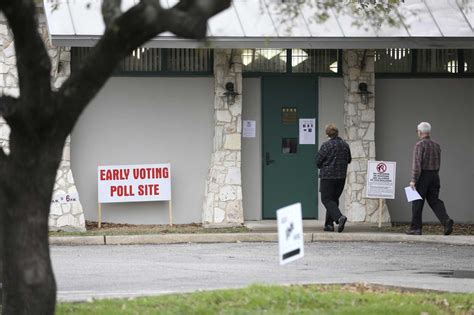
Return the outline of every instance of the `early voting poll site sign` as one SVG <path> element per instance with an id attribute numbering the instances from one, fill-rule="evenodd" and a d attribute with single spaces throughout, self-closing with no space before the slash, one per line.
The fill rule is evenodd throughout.
<path id="1" fill-rule="evenodd" d="M 366 192 L 366 197 L 368 198 L 379 199 L 379 227 L 381 227 L 382 213 L 382 199 L 395 199 L 395 190 L 396 168 L 396 162 L 382 161 L 377 161 L 369 160 L 367 169 Z"/>
<path id="2" fill-rule="evenodd" d="M 284 265 L 290 262 L 298 259 L 304 257 L 304 241 L 301 204 L 297 203 L 280 209 L 276 211 L 277 217 L 278 227 L 279 255 L 280 265 Z"/>
<path id="3" fill-rule="evenodd" d="M 172 210 L 171 187 L 171 168 L 169 163 L 165 164 L 120 165 L 108 166 L 98 166 L 98 194 L 99 228 L 101 227 L 102 215 L 102 204 L 109 203 L 138 202 L 169 201 L 169 222 L 172 226 Z"/>

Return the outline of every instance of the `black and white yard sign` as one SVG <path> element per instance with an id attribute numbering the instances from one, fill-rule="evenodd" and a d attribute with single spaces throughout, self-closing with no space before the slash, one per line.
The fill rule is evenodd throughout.
<path id="1" fill-rule="evenodd" d="M 304 240 L 302 218 L 301 204 L 297 203 L 277 210 L 278 233 L 279 245 L 279 255 L 280 265 L 283 265 L 300 258 L 304 256 Z"/>

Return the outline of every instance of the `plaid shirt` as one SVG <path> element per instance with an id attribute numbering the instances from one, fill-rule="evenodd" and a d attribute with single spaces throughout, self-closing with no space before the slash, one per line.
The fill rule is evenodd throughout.
<path id="1" fill-rule="evenodd" d="M 416 143 L 414 149 L 412 165 L 412 181 L 417 182 L 423 170 L 431 170 L 438 171 L 440 168 L 440 164 L 441 152 L 440 145 L 434 141 L 429 138 L 431 137 L 426 137 Z"/>
<path id="2" fill-rule="evenodd" d="M 317 166 L 320 170 L 319 177 L 323 179 L 339 179 L 346 178 L 347 168 L 348 165 L 351 161 L 351 154 L 349 146 L 346 142 L 339 137 L 335 137 L 323 143 L 318 153 L 316 161 Z"/>

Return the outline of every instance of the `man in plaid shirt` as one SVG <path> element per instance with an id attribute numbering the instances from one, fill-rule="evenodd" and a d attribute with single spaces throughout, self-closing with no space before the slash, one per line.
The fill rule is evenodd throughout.
<path id="1" fill-rule="evenodd" d="M 425 200 L 425 198 L 437 217 L 444 226 L 444 234 L 447 235 L 451 234 L 453 230 L 453 222 L 448 215 L 443 201 L 439 199 L 440 181 L 439 175 L 441 152 L 440 145 L 430 138 L 431 126 L 428 122 L 422 122 L 417 126 L 417 131 L 420 141 L 416 143 L 414 148 L 412 168 L 412 177 L 410 185 L 412 189 L 416 189 L 422 198 L 422 200 L 414 200 L 412 206 L 412 220 L 411 225 L 406 233 L 413 235 L 422 235 L 422 212 Z"/>
<path id="2" fill-rule="evenodd" d="M 351 162 L 351 152 L 348 144 L 338 136 L 338 130 L 334 123 L 326 126 L 326 134 L 330 139 L 323 143 L 318 153 L 316 163 L 320 171 L 319 177 L 321 178 L 320 185 L 321 199 L 327 211 L 324 231 L 334 231 L 334 222 L 338 223 L 338 232 L 342 232 L 347 219 L 341 212 L 339 208 L 339 200 L 344 188 L 348 164 Z"/>

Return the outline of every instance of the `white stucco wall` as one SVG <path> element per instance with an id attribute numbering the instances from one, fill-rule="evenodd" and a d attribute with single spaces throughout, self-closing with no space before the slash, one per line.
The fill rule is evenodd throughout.
<path id="1" fill-rule="evenodd" d="M 213 118 L 214 84 L 212 78 L 195 77 L 189 78 L 152 78 L 116 77 L 111 79 L 82 115 L 72 134 L 72 168 L 76 177 L 77 186 L 87 220 L 97 220 L 97 165 L 140 164 L 171 162 L 173 176 L 172 180 L 174 223 L 201 222 L 202 208 L 206 178 L 211 156 L 213 133 Z M 103 222 L 123 222 L 135 224 L 162 224 L 168 222 L 167 202 L 104 204 L 103 209 Z"/>
<path id="2" fill-rule="evenodd" d="M 262 142 L 261 97 L 261 78 L 245 78 L 243 81 L 243 97 L 242 120 L 256 120 L 256 138 L 242 138 L 242 182 L 244 220 L 262 220 Z"/>
<path id="3" fill-rule="evenodd" d="M 96 98 L 82 116 L 72 135 L 72 166 L 87 220 L 97 220 L 97 186 L 96 169 L 98 164 L 119 164 L 150 163 L 171 161 L 173 167 L 174 217 L 176 223 L 200 222 L 205 181 L 212 149 L 213 125 L 213 78 L 124 78 L 112 78 L 104 89 Z M 415 128 L 418 121 L 427 120 L 433 123 L 433 137 L 441 143 L 443 151 L 441 176 L 442 184 L 441 196 L 446 203 L 448 211 L 455 221 L 474 222 L 474 215 L 470 207 L 474 202 L 471 184 L 474 180 L 474 168 L 472 162 L 474 155 L 474 109 L 474 79 L 376 79 L 376 128 L 377 160 L 397 160 L 397 199 L 388 202 L 392 221 L 409 221 L 411 214 L 410 205 L 405 201 L 402 189 L 408 182 L 410 174 L 411 150 L 416 141 Z M 243 108 L 242 119 L 257 120 L 257 137 L 253 139 L 242 138 L 242 159 L 243 203 L 245 220 L 261 220 L 261 91 L 259 78 L 244 78 L 243 83 Z M 319 145 L 326 140 L 324 134 L 324 125 L 332 121 L 343 129 L 343 78 L 319 78 L 318 137 Z M 167 203 L 131 203 L 127 204 L 108 204 L 104 206 L 104 221 L 136 223 L 167 223 Z M 427 205 L 424 212 L 424 221 L 437 221 Z M 325 208 L 319 203 L 319 219 L 325 219 Z"/>
<path id="4" fill-rule="evenodd" d="M 474 212 L 472 208 L 474 201 L 473 187 L 474 177 L 474 79 L 376 79 L 376 131 L 377 159 L 397 161 L 396 199 L 388 202 L 389 210 L 393 221 L 409 221 L 411 217 L 411 204 L 407 203 L 402 189 L 409 184 L 413 145 L 417 142 L 416 127 L 420 121 L 429 121 L 432 125 L 432 138 L 440 143 L 442 150 L 442 159 L 440 175 L 441 179 L 441 199 L 445 202 L 448 213 L 456 222 L 474 222 Z M 426 203 L 423 214 L 423 221 L 428 222 L 437 222 L 437 218 Z"/>
<path id="5" fill-rule="evenodd" d="M 343 139 L 347 139 L 344 133 L 344 85 L 343 78 L 320 78 L 319 83 L 319 106 L 318 113 L 319 111 L 318 138 L 319 148 L 323 142 L 329 140 L 325 134 L 325 125 L 331 123 L 335 123 L 339 129 L 340 135 Z M 318 216 L 320 220 L 325 220 L 326 210 L 321 201 L 320 194 L 318 194 Z M 344 198 L 340 197 L 340 209 L 344 209 Z"/>

